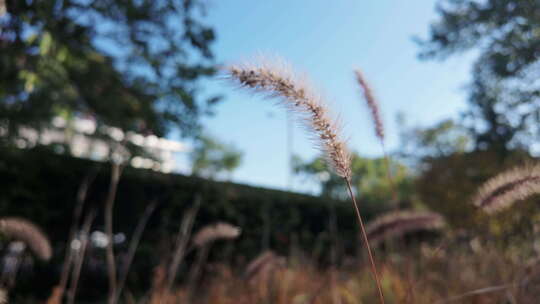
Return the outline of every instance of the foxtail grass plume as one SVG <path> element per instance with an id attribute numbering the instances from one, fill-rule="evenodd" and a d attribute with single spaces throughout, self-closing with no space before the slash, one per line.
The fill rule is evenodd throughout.
<path id="1" fill-rule="evenodd" d="M 474 205 L 480 208 L 488 214 L 492 214 L 507 208 L 516 202 L 525 199 L 534 194 L 540 193 L 540 165 L 526 166 L 514 168 L 498 175 L 490 179 L 481 186 L 473 200 Z"/>
<path id="2" fill-rule="evenodd" d="M 383 122 L 381 117 L 379 104 L 377 100 L 374 95 L 372 90 L 365 78 L 362 72 L 358 68 L 355 72 L 356 79 L 358 83 L 362 89 L 364 97 L 366 101 L 367 105 L 370 110 L 375 127 L 375 132 L 380 141 L 383 142 L 385 134 L 384 131 L 384 127 Z"/>
<path id="3" fill-rule="evenodd" d="M 266 250 L 260 254 L 256 257 L 248 264 L 244 273 L 244 278 L 252 282 L 254 278 L 261 277 L 265 278 L 268 277 L 269 273 L 276 269 L 285 265 L 285 260 L 282 256 L 276 255 L 272 250 Z"/>
<path id="4" fill-rule="evenodd" d="M 307 85 L 306 81 L 293 74 L 290 69 L 267 64 L 257 65 L 234 65 L 227 68 L 228 76 L 242 87 L 250 89 L 254 92 L 262 93 L 269 97 L 276 97 L 280 99 L 282 105 L 286 107 L 289 111 L 297 113 L 303 117 L 305 125 L 312 133 L 316 139 L 317 145 L 324 153 L 329 164 L 337 175 L 344 179 L 360 225 L 366 248 L 368 252 L 372 271 L 377 287 L 381 304 L 384 304 L 384 298 L 374 259 L 365 232 L 360 212 L 352 190 L 351 181 L 350 155 L 346 147 L 345 142 L 340 135 L 340 127 L 337 120 L 331 118 L 329 110 L 319 95 Z"/>
<path id="5" fill-rule="evenodd" d="M 328 162 L 334 170 L 336 174 L 346 179 L 350 179 L 351 175 L 350 164 L 350 157 L 345 142 L 341 137 L 339 133 L 340 129 L 338 122 L 330 117 L 329 111 L 319 94 L 315 93 L 305 80 L 292 73 L 290 68 L 286 68 L 285 65 L 279 67 L 274 65 L 267 64 L 251 65 L 245 64 L 243 65 L 232 65 L 227 68 L 228 76 L 242 87 L 247 88 L 270 97 L 277 97 L 281 100 L 281 104 L 291 111 L 299 114 L 303 117 L 306 127 L 315 134 L 317 145 L 324 152 Z"/>
<path id="6" fill-rule="evenodd" d="M 221 239 L 235 239 L 242 233 L 240 228 L 227 223 L 220 222 L 215 224 L 205 226 L 194 235 L 193 240 L 193 244 L 198 247 L 201 247 L 214 241 Z"/>
<path id="7" fill-rule="evenodd" d="M 49 241 L 46 235 L 33 223 L 23 218 L 11 217 L 6 217 L 4 218 L 0 218 L 0 233 L 9 238 L 15 239 L 23 242 L 28 246 L 35 256 L 42 260 L 47 261 L 52 257 L 52 249 Z"/>
<path id="8" fill-rule="evenodd" d="M 430 230 L 439 229 L 444 226 L 444 220 L 439 214 L 431 212 L 415 211 L 395 211 L 384 214 L 366 225 L 366 233 L 371 243 L 375 246 L 388 239 L 399 237 L 405 234 L 421 230 Z"/>

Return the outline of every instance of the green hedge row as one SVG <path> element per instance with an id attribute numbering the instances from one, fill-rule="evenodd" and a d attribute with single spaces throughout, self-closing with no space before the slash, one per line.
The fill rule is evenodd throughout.
<path id="1" fill-rule="evenodd" d="M 136 260 L 134 275 L 131 279 L 133 284 L 148 284 L 152 267 L 162 261 L 180 224 L 183 214 L 192 204 L 196 195 L 200 195 L 202 199 L 200 211 L 195 221 L 194 230 L 212 222 L 225 221 L 240 226 L 243 233 L 237 241 L 217 243 L 212 253 L 212 259 L 236 263 L 247 260 L 262 251 L 265 243 L 278 252 L 287 254 L 291 247 L 298 247 L 307 252 L 324 255 L 328 244 L 328 222 L 331 202 L 336 206 L 338 232 L 342 241 L 341 248 L 352 252 L 358 247 L 356 222 L 349 202 L 332 202 L 313 196 L 223 182 L 216 182 L 175 174 L 164 174 L 126 167 L 119 183 L 114 218 L 115 231 L 124 233 L 128 239 L 145 207 L 150 202 L 157 199 L 159 204 L 147 227 Z M 0 215 L 5 216 L 20 216 L 30 219 L 43 227 L 54 245 L 54 260 L 46 265 L 39 265 L 36 275 L 48 276 L 44 281 L 30 281 L 33 290 L 40 290 L 43 296 L 49 292 L 51 285 L 56 283 L 70 224 L 77 190 L 84 177 L 96 168 L 100 170 L 88 193 L 87 208 L 94 206 L 99 208 L 99 215 L 94 223 L 93 229 L 103 230 L 102 206 L 108 191 L 110 175 L 110 165 L 58 155 L 44 150 L 2 150 L 0 161 Z M 101 276 L 99 258 L 102 252 L 89 252 L 96 260 L 93 267 L 96 276 Z M 106 280 L 97 285 L 88 272 L 86 278 L 92 281 L 96 288 L 105 288 Z M 368 221 L 375 210 L 364 208 L 364 215 Z M 120 244 L 116 251 L 121 255 L 127 244 Z M 265 239 L 264 228 L 271 233 Z M 25 283 L 21 282 L 18 288 L 24 289 Z"/>

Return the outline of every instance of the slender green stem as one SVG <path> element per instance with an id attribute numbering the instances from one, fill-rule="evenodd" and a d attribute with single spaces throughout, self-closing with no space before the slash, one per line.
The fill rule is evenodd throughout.
<path id="1" fill-rule="evenodd" d="M 380 280 L 372 252 L 368 239 L 363 222 L 358 205 L 355 198 L 352 188 L 351 183 L 349 179 L 345 178 L 345 181 L 347 185 L 348 191 L 352 201 L 358 220 L 361 230 L 361 232 L 368 254 L 371 266 L 371 271 L 376 283 L 378 291 L 380 303 L 384 304 L 384 298 L 381 286 Z"/>

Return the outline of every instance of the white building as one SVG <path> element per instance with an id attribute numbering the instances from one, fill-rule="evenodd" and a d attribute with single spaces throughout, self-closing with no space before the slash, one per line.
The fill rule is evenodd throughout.
<path id="1" fill-rule="evenodd" d="M 175 153 L 190 151 L 188 147 L 183 143 L 162 138 L 152 135 L 145 136 L 134 132 L 125 132 L 118 128 L 112 127 L 101 127 L 99 133 L 108 136 L 111 140 L 107 141 L 97 137 L 97 123 L 91 118 L 75 118 L 69 121 L 60 117 L 55 117 L 52 122 L 52 126 L 39 132 L 35 129 L 23 127 L 19 132 L 20 138 L 15 142 L 19 148 L 30 148 L 38 144 L 46 145 L 57 144 L 67 145 L 71 154 L 76 157 L 85 158 L 100 161 L 121 157 L 128 152 L 121 144 L 127 141 L 142 148 L 150 157 L 136 156 L 130 159 L 130 164 L 137 168 L 145 168 L 167 173 L 177 170 Z"/>

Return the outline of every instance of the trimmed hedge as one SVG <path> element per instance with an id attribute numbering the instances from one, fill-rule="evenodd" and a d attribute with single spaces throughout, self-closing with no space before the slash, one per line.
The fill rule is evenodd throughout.
<path id="1" fill-rule="evenodd" d="M 270 230 L 268 244 L 276 251 L 287 254 L 292 244 L 308 252 L 316 253 L 324 252 L 328 245 L 328 222 L 330 202 L 319 197 L 224 182 L 217 182 L 175 174 L 165 174 L 126 167 L 120 181 L 115 205 L 114 230 L 125 234 L 128 240 L 147 203 L 155 199 L 159 201 L 158 208 L 152 216 L 145 232 L 132 269 L 131 284 L 148 284 L 152 268 L 163 260 L 179 227 L 183 214 L 192 204 L 196 195 L 201 195 L 202 201 L 201 208 L 195 222 L 195 231 L 202 226 L 218 221 L 226 221 L 242 227 L 242 236 L 234 242 L 218 242 L 212 251 L 214 260 L 240 263 L 263 251 L 265 222 Z M 99 208 L 99 215 L 94 223 L 93 230 L 103 230 L 102 206 L 108 191 L 110 168 L 108 164 L 62 156 L 47 151 L 35 150 L 2 150 L 0 162 L 0 213 L 4 216 L 19 216 L 27 218 L 42 226 L 53 242 L 54 257 L 52 262 L 38 266 L 31 278 L 41 277 L 47 280 L 19 280 L 17 290 L 24 291 L 28 286 L 43 297 L 47 296 L 52 285 L 58 281 L 59 270 L 64 254 L 64 248 L 72 218 L 72 212 L 78 187 L 86 175 L 97 167 L 100 167 L 98 175 L 89 189 L 86 209 L 94 206 Z M 344 250 L 352 252 L 360 245 L 356 237 L 357 227 L 353 211 L 349 202 L 334 202 L 338 220 L 338 231 Z M 93 280 L 91 271 L 86 268 L 94 269 L 94 276 L 103 276 L 104 259 L 102 250 L 92 249 L 80 286 L 90 292 L 87 281 L 91 281 L 92 288 L 106 290 L 106 279 Z M 373 215 L 374 209 L 363 209 L 367 221 Z M 120 256 L 127 246 L 126 241 L 115 249 Z"/>

